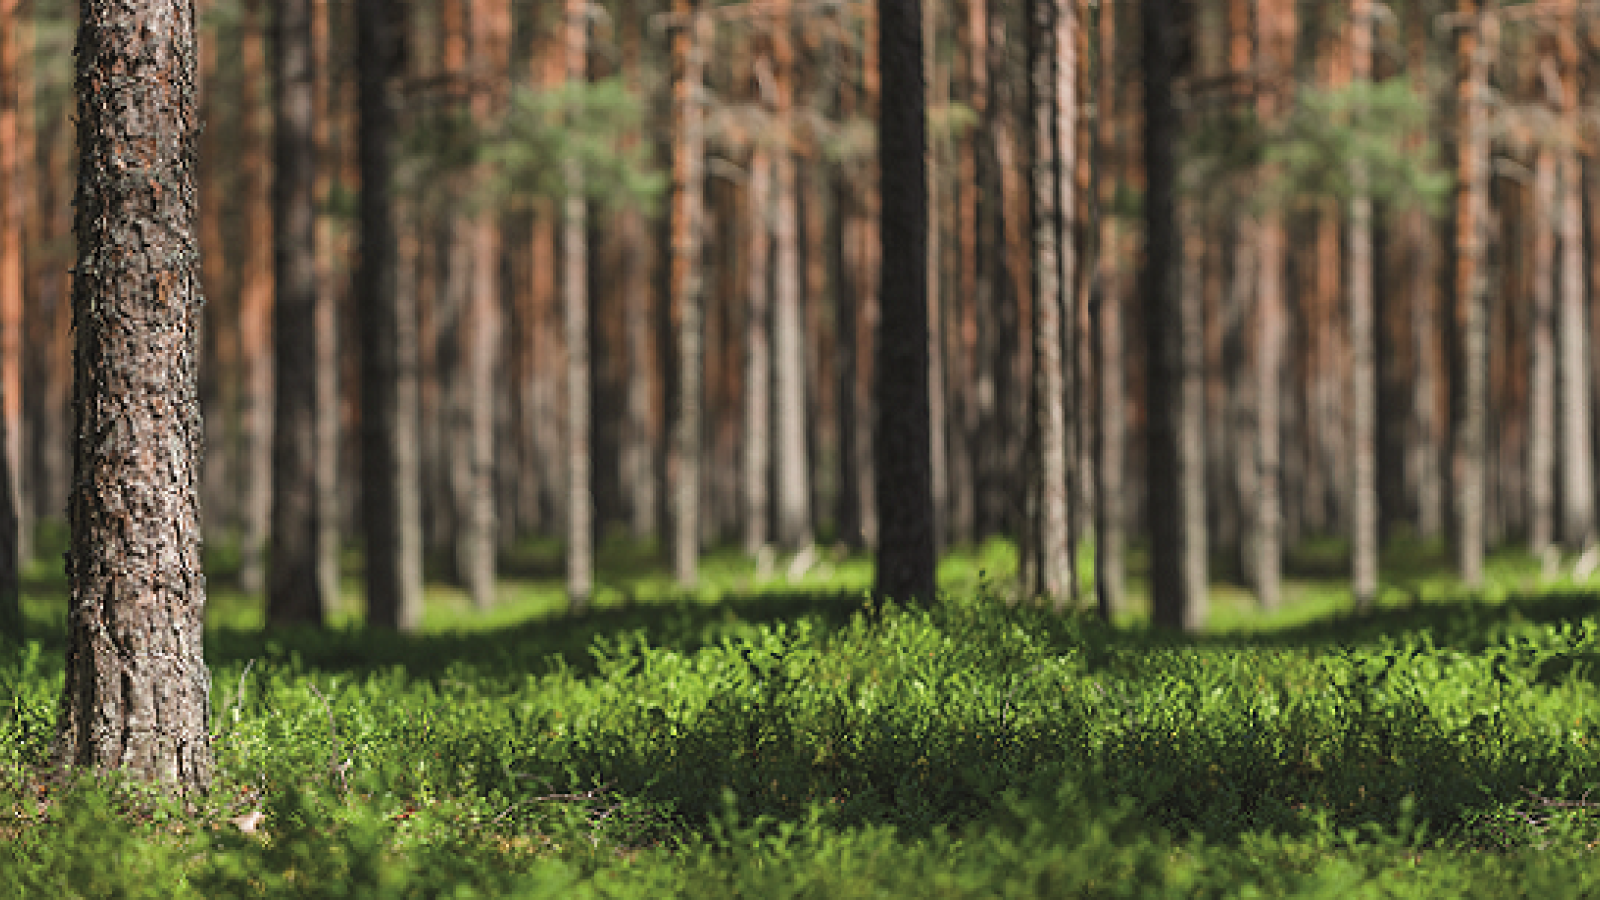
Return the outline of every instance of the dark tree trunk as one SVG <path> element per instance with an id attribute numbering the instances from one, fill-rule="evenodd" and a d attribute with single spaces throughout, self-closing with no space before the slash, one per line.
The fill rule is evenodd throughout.
<path id="1" fill-rule="evenodd" d="M 412 631 L 421 623 L 423 596 L 418 364 L 419 344 L 415 285 L 402 285 L 392 190 L 397 115 L 400 100 L 395 81 L 402 72 L 401 37 L 402 13 L 384 0 L 360 0 L 357 9 L 361 179 L 361 258 L 357 287 L 362 324 L 362 514 L 366 538 L 367 622 L 382 627 Z"/>
<path id="2" fill-rule="evenodd" d="M 933 600 L 935 585 L 929 422 L 928 335 L 926 288 L 927 187 L 921 0 L 878 0 L 881 94 L 879 156 L 883 202 L 880 232 L 882 258 L 881 313 L 876 358 L 877 429 L 874 438 L 879 539 L 876 591 L 883 598 Z"/>
<path id="3" fill-rule="evenodd" d="M 268 625 L 322 624 L 324 612 L 318 568 L 321 506 L 317 481 L 317 344 L 319 336 L 315 318 L 318 295 L 315 246 L 315 161 L 314 86 L 310 0 L 279 0 L 273 7 L 272 75 L 274 86 L 274 177 L 273 198 L 275 407 L 272 450 L 273 480 L 271 559 L 266 614 Z"/>
<path id="4" fill-rule="evenodd" d="M 1347 228 L 1349 332 L 1351 354 L 1352 464 L 1353 485 L 1352 510 L 1352 590 L 1357 610 L 1370 610 L 1377 597 L 1379 573 L 1379 521 L 1377 421 L 1376 333 L 1374 323 L 1372 244 L 1372 199 L 1366 191 L 1367 173 L 1362 165 L 1354 164 L 1350 175 L 1354 193 L 1350 200 Z M 1349 45 L 1351 77 L 1358 82 L 1369 80 L 1372 60 L 1372 25 L 1370 0 L 1352 0 Z"/>
<path id="5" fill-rule="evenodd" d="M 1031 438 L 1027 484 L 1030 517 L 1023 546 L 1023 571 L 1031 575 L 1023 590 L 1059 603 L 1066 599 L 1071 574 L 1068 550 L 1068 463 L 1063 313 L 1062 212 L 1058 204 L 1071 193 L 1059 190 L 1057 107 L 1057 67 L 1061 48 L 1057 47 L 1058 0 L 1031 0 L 1027 33 L 1030 114 L 1028 119 L 1032 156 L 1030 172 L 1033 262 L 1034 360 Z"/>
<path id="6" fill-rule="evenodd" d="M 1183 383 L 1195 374 L 1187 372 L 1185 344 L 1191 337 L 1181 277 L 1184 251 L 1178 231 L 1175 206 L 1177 118 L 1173 94 L 1181 37 L 1172 0 L 1141 0 L 1145 78 L 1144 104 L 1145 114 L 1144 154 L 1146 178 L 1145 214 L 1146 236 L 1143 289 L 1148 371 L 1147 484 L 1151 530 L 1151 589 L 1153 621 L 1160 626 L 1192 630 L 1204 623 L 1205 578 L 1197 578 L 1191 559 L 1192 517 L 1187 514 L 1185 465 L 1193 465 L 1198 454 L 1184 444 L 1193 437 L 1184 426 L 1186 405 L 1192 398 Z M 1203 558 L 1198 575 L 1204 575 Z"/>
<path id="7" fill-rule="evenodd" d="M 79 146 L 74 293 L 76 435 L 67 573 L 71 595 L 63 697 L 53 757 L 59 765 L 117 769 L 187 790 L 204 790 L 211 782 L 213 763 L 208 727 L 210 677 L 202 656 L 205 586 L 201 560 L 199 485 L 203 435 L 197 392 L 201 295 L 198 268 L 194 168 L 199 129 L 196 95 L 196 36 L 192 2 L 83 0 L 75 59 Z"/>
<path id="8" fill-rule="evenodd" d="M 1095 156 L 1100 171 L 1096 288 L 1090 303 L 1093 367 L 1097 375 L 1095 445 L 1095 576 L 1097 611 L 1108 622 L 1124 607 L 1124 544 L 1123 483 L 1126 410 L 1123 376 L 1126 356 L 1122 334 L 1121 227 L 1109 208 L 1115 196 L 1111 175 L 1120 171 L 1120 148 L 1116 129 L 1118 105 L 1116 67 L 1117 55 L 1116 6 L 1101 8 L 1099 103 Z"/>
<path id="9" fill-rule="evenodd" d="M 768 542 L 771 419 L 771 356 L 769 322 L 769 199 L 772 164 L 766 147 L 756 147 L 750 163 L 747 196 L 747 277 L 744 348 L 746 353 L 744 442 L 742 463 L 743 485 L 743 546 L 747 555 L 757 557 Z"/>

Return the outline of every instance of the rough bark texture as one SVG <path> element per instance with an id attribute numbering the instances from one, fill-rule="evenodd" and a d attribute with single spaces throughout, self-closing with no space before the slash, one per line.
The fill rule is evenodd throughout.
<path id="1" fill-rule="evenodd" d="M 927 296 L 926 292 L 927 180 L 921 19 L 920 0 L 878 0 L 880 69 L 882 81 L 879 139 L 880 180 L 883 202 L 880 228 L 882 271 L 880 294 L 881 314 L 876 359 L 877 426 L 874 443 L 879 539 L 875 590 L 882 597 L 932 600 L 935 589 L 932 497 L 930 467 Z"/>
<path id="2" fill-rule="evenodd" d="M 567 350 L 568 431 L 567 466 L 569 497 L 567 515 L 567 587 L 569 608 L 576 613 L 586 610 L 593 588 L 593 524 L 594 502 L 591 484 L 591 450 L 587 209 L 584 194 L 584 175 L 581 161 L 574 157 L 563 161 L 567 193 L 563 205 L 563 282 L 565 338 Z M 581 83 L 587 75 L 588 0 L 566 0 L 566 72 L 569 83 Z"/>
<path id="3" fill-rule="evenodd" d="M 312 62 L 311 0 L 281 0 L 273 5 L 274 160 L 273 213 L 275 403 L 272 454 L 271 562 L 268 579 L 267 620 L 271 625 L 322 624 L 324 604 L 318 572 L 321 505 L 317 481 L 317 343 L 316 312 L 318 293 L 315 247 L 315 175 L 314 68 Z"/>
<path id="4" fill-rule="evenodd" d="M 1352 589 L 1357 610 L 1370 610 L 1377 597 L 1379 570 L 1379 504 L 1377 478 L 1377 411 L 1376 342 L 1374 319 L 1372 245 L 1372 201 L 1367 192 L 1367 171 L 1357 162 L 1351 170 L 1352 195 L 1347 218 L 1347 282 L 1351 360 L 1352 429 L 1351 442 L 1353 486 Z M 1355 0 L 1350 4 L 1349 69 L 1352 80 L 1360 83 L 1370 77 L 1372 54 L 1372 25 L 1370 0 Z"/>
<path id="5" fill-rule="evenodd" d="M 771 159 L 765 148 L 756 148 L 751 160 L 747 196 L 748 247 L 745 335 L 746 368 L 745 377 L 745 413 L 743 459 L 743 544 L 746 554 L 756 556 L 768 542 L 770 457 L 771 357 L 769 326 L 769 214 Z"/>
<path id="6" fill-rule="evenodd" d="M 681 18 L 674 36 L 674 54 L 677 71 L 675 93 L 678 121 L 674 151 L 674 206 L 672 214 L 672 292 L 679 353 L 678 411 L 674 446 L 673 498 L 674 572 L 680 586 L 691 587 L 697 583 L 700 534 L 700 453 L 702 421 L 702 223 L 704 167 L 703 89 L 704 55 L 710 32 L 710 21 L 697 14 L 694 0 L 674 0 L 673 11 Z"/>
<path id="7" fill-rule="evenodd" d="M 402 285 L 392 189 L 397 116 L 400 100 L 395 82 L 401 71 L 400 15 L 386 0 L 360 0 L 357 9 L 361 179 L 361 259 L 356 290 L 362 325 L 362 515 L 366 538 L 367 622 L 380 627 L 412 631 L 421 623 L 423 597 L 418 364 L 419 344 L 415 285 Z"/>
<path id="8" fill-rule="evenodd" d="M 78 186 L 75 199 L 77 248 L 73 301 L 76 340 L 74 474 L 69 510 L 71 541 L 67 562 L 70 602 L 64 691 L 53 758 L 59 765 L 117 769 L 187 790 L 207 788 L 214 769 L 208 730 L 210 677 L 201 652 L 206 587 L 201 564 L 199 481 L 203 435 L 197 387 L 201 291 L 199 279 L 194 168 L 198 135 L 194 6 L 185 0 L 154 0 L 136 5 L 108 0 L 83 0 L 76 52 Z"/>
<path id="9" fill-rule="evenodd" d="M 1488 407 L 1488 337 L 1487 306 L 1489 283 L 1484 264 L 1488 207 L 1489 151 L 1486 104 L 1488 70 L 1499 39 L 1495 0 L 1462 0 L 1457 8 L 1464 21 L 1456 36 L 1458 121 L 1454 298 L 1459 380 L 1456 387 L 1452 470 L 1457 574 L 1470 589 L 1482 585 L 1485 546 L 1486 454 Z"/>
<path id="10" fill-rule="evenodd" d="M 1151 533 L 1151 595 L 1153 622 L 1167 628 L 1196 629 L 1204 622 L 1205 582 L 1196 585 L 1187 550 L 1193 524 L 1186 513 L 1184 468 L 1198 452 L 1186 447 L 1185 408 L 1189 400 L 1184 343 L 1190 337 L 1181 282 L 1183 246 L 1178 232 L 1175 206 L 1177 118 L 1173 95 L 1180 36 L 1171 0 L 1142 0 L 1145 129 L 1144 156 L 1147 188 L 1144 202 L 1146 235 L 1143 294 L 1147 352 L 1147 479 Z"/>
<path id="11" fill-rule="evenodd" d="M 1032 522 L 1024 531 L 1023 570 L 1033 575 L 1025 590 L 1059 601 L 1066 597 L 1071 573 L 1068 553 L 1067 450 L 1062 310 L 1063 284 L 1060 255 L 1063 247 L 1060 202 L 1057 127 L 1057 0 L 1031 0 L 1029 7 L 1028 47 L 1030 100 L 1029 133 L 1033 149 L 1030 173 L 1033 258 L 1034 359 L 1030 462 L 1027 485 Z"/>

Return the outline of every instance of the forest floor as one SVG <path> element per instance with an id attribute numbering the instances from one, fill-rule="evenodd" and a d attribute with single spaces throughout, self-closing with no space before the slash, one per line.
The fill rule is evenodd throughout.
<path id="1" fill-rule="evenodd" d="M 595 609 L 578 619 L 565 614 L 558 546 L 531 542 L 508 554 L 497 608 L 476 612 L 459 591 L 430 586 L 424 632 L 406 637 L 361 629 L 357 559 L 328 629 L 261 632 L 260 602 L 231 590 L 226 551 L 213 558 L 209 638 L 218 780 L 210 795 L 178 803 L 104 778 L 65 782 L 42 775 L 62 678 L 64 589 L 58 565 L 35 567 L 24 587 L 31 641 L 0 650 L 0 896 L 686 896 L 690 897 L 1045 896 L 1579 896 L 1600 894 L 1600 797 L 1600 581 L 1544 578 L 1523 554 L 1496 555 L 1484 591 L 1465 594 L 1450 580 L 1442 547 L 1398 540 L 1386 560 L 1384 597 L 1370 616 L 1351 615 L 1339 542 L 1311 542 L 1290 557 L 1284 608 L 1263 614 L 1241 588 L 1216 584 L 1209 632 L 1187 638 L 1148 630 L 1138 604 L 1111 628 L 1083 613 L 1052 614 L 1010 601 L 1014 554 L 1003 542 L 952 555 L 940 570 L 944 596 L 918 608 L 867 602 L 868 562 L 825 552 L 799 566 L 778 558 L 766 576 L 731 553 L 708 556 L 701 592 L 677 594 L 652 548 L 605 543 Z"/>

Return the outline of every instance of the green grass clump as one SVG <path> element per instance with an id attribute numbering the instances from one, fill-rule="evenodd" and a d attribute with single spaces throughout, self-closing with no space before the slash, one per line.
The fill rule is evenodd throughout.
<path id="1" fill-rule="evenodd" d="M 731 558 L 708 566 L 715 588 L 693 597 L 672 592 L 643 557 L 586 618 L 564 616 L 540 566 L 545 547 L 527 546 L 501 610 L 475 621 L 444 620 L 449 595 L 432 594 L 434 627 L 415 637 L 364 631 L 351 622 L 327 631 L 261 632 L 247 622 L 248 600 L 222 592 L 208 639 L 219 781 L 207 797 L 170 799 L 110 778 L 62 777 L 45 768 L 62 674 L 57 592 L 30 592 L 32 643 L 0 646 L 0 896 L 731 896 L 814 897 L 917 896 L 1577 896 L 1600 892 L 1600 824 L 1587 792 L 1600 781 L 1600 634 L 1592 595 L 1568 583 L 1468 598 L 1437 588 L 1387 600 L 1373 616 L 1287 614 L 1276 625 L 1184 638 L 1006 603 L 1009 550 L 994 544 L 945 564 L 946 595 L 924 607 L 868 602 L 862 590 L 870 573 L 858 560 L 831 559 L 829 571 L 760 577 Z M 1299 582 L 1290 599 L 1319 604 L 1323 595 Z"/>

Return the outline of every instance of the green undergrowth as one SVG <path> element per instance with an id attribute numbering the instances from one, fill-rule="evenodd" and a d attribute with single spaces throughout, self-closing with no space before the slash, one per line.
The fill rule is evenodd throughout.
<path id="1" fill-rule="evenodd" d="M 1600 893 L 1600 822 L 1588 791 L 1600 782 L 1600 626 L 1591 594 L 1552 588 L 1473 599 L 1435 593 L 1387 604 L 1371 617 L 1336 616 L 1189 639 L 1009 606 L 980 562 L 963 569 L 971 584 L 924 608 L 869 603 L 855 586 L 632 598 L 575 619 L 549 612 L 516 624 L 393 636 L 353 628 L 265 633 L 221 624 L 209 633 L 218 780 L 209 795 L 173 800 L 113 780 L 57 777 L 44 768 L 62 675 L 58 632 L 0 653 L 0 896 L 731 896 L 839 898 L 877 896 L 1577 896 Z"/>

